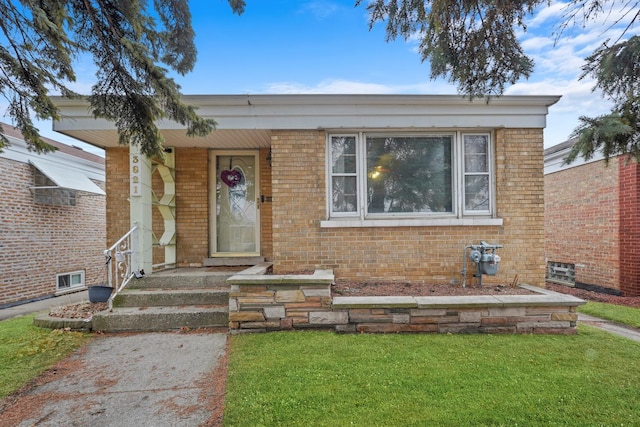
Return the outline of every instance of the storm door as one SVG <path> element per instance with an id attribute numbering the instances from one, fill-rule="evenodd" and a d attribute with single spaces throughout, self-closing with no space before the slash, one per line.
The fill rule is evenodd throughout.
<path id="1" fill-rule="evenodd" d="M 255 256 L 260 254 L 259 193 L 259 169 L 258 152 L 246 152 L 212 151 L 210 157 L 211 170 L 210 195 L 211 204 L 210 215 L 210 245 L 212 257 L 233 256 Z"/>

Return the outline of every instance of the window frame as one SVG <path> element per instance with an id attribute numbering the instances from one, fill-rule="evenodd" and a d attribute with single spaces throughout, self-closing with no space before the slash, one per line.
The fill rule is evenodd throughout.
<path id="1" fill-rule="evenodd" d="M 460 147 L 461 153 L 460 158 L 462 163 L 460 167 L 461 183 L 460 193 L 462 198 L 460 205 L 463 216 L 488 216 L 492 215 L 494 211 L 495 201 L 494 181 L 495 171 L 492 137 L 491 133 L 487 132 L 460 132 Z M 487 159 L 487 172 L 466 172 L 466 163 L 465 136 L 486 136 L 487 140 L 487 149 L 486 153 Z M 488 176 L 488 191 L 489 189 L 488 202 L 489 206 L 487 210 L 467 210 L 466 203 L 466 193 L 465 188 L 467 176 Z"/>
<path id="2" fill-rule="evenodd" d="M 86 283 L 85 279 L 86 275 L 84 270 L 76 270 L 78 271 L 73 271 L 56 274 L 56 292 L 66 292 L 72 290 L 81 289 L 86 287 Z M 60 287 L 60 279 L 65 276 L 69 276 L 69 287 Z M 80 277 L 80 283 L 74 285 L 72 282 L 72 277 L 77 275 L 81 276 Z"/>
<path id="3" fill-rule="evenodd" d="M 411 218 L 419 218 L 450 217 L 455 216 L 456 197 L 457 193 L 455 172 L 455 168 L 454 164 L 456 155 L 456 143 L 455 132 L 403 133 L 394 133 L 362 132 L 362 139 L 360 147 L 361 151 L 356 153 L 356 159 L 361 158 L 363 164 L 361 170 L 361 184 L 362 198 L 361 202 L 363 206 L 363 218 L 375 220 Z M 387 138 L 396 137 L 400 138 L 423 137 L 451 137 L 450 146 L 452 160 L 451 177 L 451 198 L 452 212 L 410 212 L 370 213 L 368 210 L 367 195 L 368 191 L 367 156 L 367 139 L 369 136 L 377 138 Z"/>
<path id="4" fill-rule="evenodd" d="M 446 225 L 501 225 L 502 221 L 495 218 L 495 187 L 494 136 L 492 131 L 458 131 L 444 130 L 442 131 L 408 132 L 401 131 L 395 132 L 384 131 L 376 132 L 327 132 L 326 141 L 326 196 L 327 221 L 322 221 L 321 227 L 359 226 Z M 412 212 L 380 213 L 368 213 L 367 200 L 367 156 L 366 149 L 368 136 L 375 137 L 428 137 L 451 136 L 451 172 L 452 212 L 428 212 L 416 213 Z M 332 143 L 335 137 L 344 137 L 353 135 L 356 139 L 356 155 L 357 205 L 356 212 L 333 212 L 333 177 L 342 175 L 333 173 Z M 467 175 L 478 175 L 480 174 L 489 175 L 489 210 L 467 210 L 465 204 L 465 179 Z M 477 136 L 487 136 L 487 172 L 479 173 L 465 173 L 464 136 Z"/>
<path id="5" fill-rule="evenodd" d="M 360 199 L 361 189 L 361 182 L 360 170 L 362 162 L 359 154 L 360 150 L 359 145 L 359 133 L 333 133 L 327 135 L 327 167 L 326 167 L 328 179 L 327 194 L 327 206 L 330 213 L 330 217 L 335 217 L 360 218 L 363 207 Z M 355 174 L 347 173 L 333 173 L 333 153 L 332 146 L 333 138 L 345 138 L 354 136 L 356 149 L 355 159 L 356 163 L 356 170 Z M 355 176 L 356 180 L 356 210 L 353 212 L 345 212 L 333 211 L 333 177 L 346 177 Z"/>

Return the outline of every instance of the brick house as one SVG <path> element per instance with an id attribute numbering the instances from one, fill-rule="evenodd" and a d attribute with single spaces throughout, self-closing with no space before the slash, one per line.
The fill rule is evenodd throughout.
<path id="1" fill-rule="evenodd" d="M 215 118 L 219 126 L 205 138 L 187 138 L 183 127 L 166 121 L 158 124 L 165 139 L 166 159 L 146 159 L 134 148 L 120 146 L 113 123 L 93 118 L 84 101 L 57 98 L 64 119 L 54 124 L 54 130 L 106 149 L 107 241 L 110 246 L 137 223 L 140 267 L 148 272 L 165 267 L 191 267 L 248 262 L 256 257 L 272 261 L 275 274 L 318 269 L 333 269 L 337 280 L 460 283 L 464 246 L 482 241 L 504 245 L 499 274 L 485 283 L 506 283 L 518 276 L 521 283 L 544 286 L 545 269 L 544 254 L 543 134 L 548 108 L 560 98 L 555 96 L 506 96 L 490 100 L 466 100 L 459 96 L 395 95 L 187 95 L 185 101 L 198 107 L 201 115 Z"/>
<path id="2" fill-rule="evenodd" d="M 579 159 L 569 165 L 564 165 L 563 161 L 574 143 L 570 140 L 545 150 L 545 230 L 547 273 L 549 280 L 598 291 L 629 296 L 640 296 L 640 170 L 637 163 L 622 156 L 611 158 L 607 166 L 603 157 L 599 154 L 589 161 Z"/>
<path id="3" fill-rule="evenodd" d="M 5 135 L 11 144 L 0 154 L 0 275 L 0 307 L 6 306 L 81 290 L 98 282 L 104 282 L 105 207 L 104 184 L 104 158 L 43 137 L 46 142 L 58 148 L 54 153 L 39 155 L 29 150 L 19 130 L 7 124 L 2 124 Z"/>

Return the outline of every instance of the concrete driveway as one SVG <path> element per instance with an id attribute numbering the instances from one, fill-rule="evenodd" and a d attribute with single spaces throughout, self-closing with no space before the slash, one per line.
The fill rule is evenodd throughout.
<path id="1" fill-rule="evenodd" d="M 223 333 L 146 333 L 140 334 L 97 336 L 79 351 L 67 358 L 40 379 L 38 386 L 21 396 L 0 414 L 2 426 L 139 426 L 217 426 L 222 420 L 226 345 L 227 335 Z"/>

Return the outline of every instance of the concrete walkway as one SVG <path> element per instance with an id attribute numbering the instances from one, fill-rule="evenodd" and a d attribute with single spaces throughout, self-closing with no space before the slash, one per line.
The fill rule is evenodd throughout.
<path id="1" fill-rule="evenodd" d="M 227 333 L 171 333 L 118 334 L 97 335 L 83 348 L 58 364 L 55 369 L 39 378 L 37 386 L 13 402 L 6 402 L 0 409 L 1 427 L 18 426 L 107 426 L 111 427 L 150 426 L 218 426 L 222 418 L 221 395 L 224 376 L 223 359 L 226 353 Z M 89 301 L 85 291 L 7 308 L 0 309 L 0 320 L 43 311 L 68 304 Z"/>
<path id="2" fill-rule="evenodd" d="M 618 324 L 614 322 L 599 318 L 580 313 L 578 315 L 578 321 L 598 328 L 603 330 L 635 341 L 640 342 L 640 329 L 633 328 L 629 326 Z"/>
<path id="3" fill-rule="evenodd" d="M 85 291 L 76 292 L 29 303 L 17 305 L 12 307 L 4 308 L 0 309 L 0 321 L 14 317 L 20 316 L 33 313 L 50 310 L 52 308 L 84 302 L 88 302 L 88 290 L 83 290 Z"/>
<path id="4" fill-rule="evenodd" d="M 222 386 L 225 372 L 221 362 L 226 351 L 226 333 L 146 333 L 138 334 L 98 335 L 81 350 L 64 360 L 53 370 L 41 377 L 38 386 L 11 402 L 0 415 L 1 426 L 91 426 L 95 427 L 166 426 L 218 426 L 222 418 Z"/>

